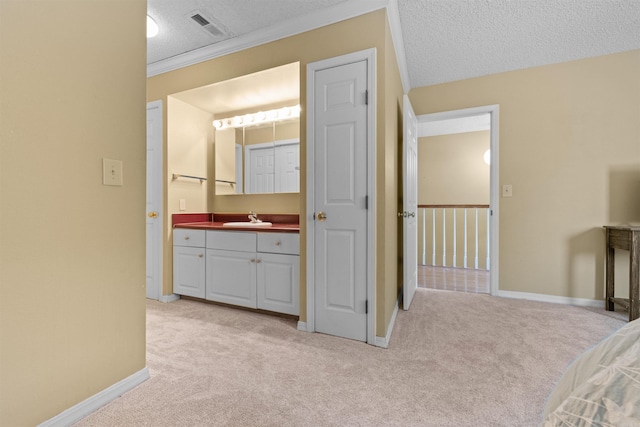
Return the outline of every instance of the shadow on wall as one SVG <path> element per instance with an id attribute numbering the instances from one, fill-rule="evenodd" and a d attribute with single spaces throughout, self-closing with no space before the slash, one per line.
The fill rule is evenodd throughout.
<path id="1" fill-rule="evenodd" d="M 615 166 L 610 169 L 609 176 L 609 209 L 608 222 L 612 225 L 623 224 L 640 225 L 640 166 Z"/>
<path id="2" fill-rule="evenodd" d="M 594 285 L 593 294 L 587 297 L 593 299 L 604 300 L 605 294 L 605 285 L 604 281 L 605 271 L 605 266 L 604 228 L 597 227 L 578 234 L 572 237 L 569 241 L 569 264 L 567 282 L 568 286 L 569 296 L 577 296 L 579 285 L 586 282 L 592 282 Z"/>

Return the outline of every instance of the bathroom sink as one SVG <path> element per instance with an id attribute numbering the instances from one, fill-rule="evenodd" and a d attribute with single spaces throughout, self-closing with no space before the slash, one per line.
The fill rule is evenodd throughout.
<path id="1" fill-rule="evenodd" d="M 227 222 L 223 224 L 223 226 L 236 227 L 268 227 L 272 226 L 272 222 L 255 222 L 257 223 L 250 222 L 244 221 L 246 222 Z"/>

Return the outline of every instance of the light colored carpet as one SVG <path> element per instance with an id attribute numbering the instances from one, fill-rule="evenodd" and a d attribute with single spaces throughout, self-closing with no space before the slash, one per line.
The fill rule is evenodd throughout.
<path id="1" fill-rule="evenodd" d="M 78 423 L 76 427 L 97 426 L 508 426 L 535 426 L 539 424 L 546 397 L 569 363 L 583 351 L 624 324 L 623 316 L 601 310 L 588 310 L 576 307 L 445 291 L 418 289 L 410 311 L 398 313 L 389 348 L 383 349 L 336 337 L 296 331 L 296 321 L 183 299 L 168 305 L 149 300 L 147 308 L 149 380 Z"/>

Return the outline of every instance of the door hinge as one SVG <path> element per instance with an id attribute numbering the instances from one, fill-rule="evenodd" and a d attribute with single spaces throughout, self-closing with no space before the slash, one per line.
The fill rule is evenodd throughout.
<path id="1" fill-rule="evenodd" d="M 368 203 L 369 198 L 367 194 L 365 197 L 365 209 L 367 209 L 368 211 L 369 207 L 369 201 Z"/>
<path id="2" fill-rule="evenodd" d="M 312 215 L 313 220 L 315 221 L 316 220 L 316 216 L 315 211 Z"/>
<path id="3" fill-rule="evenodd" d="M 368 90 L 365 90 L 365 105 L 368 105 L 369 103 Z"/>
<path id="4" fill-rule="evenodd" d="M 493 216 L 493 210 L 490 210 L 490 216 Z"/>
<path id="5" fill-rule="evenodd" d="M 368 300 L 366 300 L 365 303 L 365 314 L 368 314 Z"/>

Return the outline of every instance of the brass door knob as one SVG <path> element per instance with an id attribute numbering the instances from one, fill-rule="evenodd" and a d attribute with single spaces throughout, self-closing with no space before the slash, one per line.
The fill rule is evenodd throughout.
<path id="1" fill-rule="evenodd" d="M 322 222 L 326 220 L 327 218 L 326 213 L 322 212 L 318 212 L 316 216 L 317 220 Z"/>
<path id="2" fill-rule="evenodd" d="M 156 218 L 158 217 L 158 213 L 154 211 L 148 213 L 148 217 L 152 218 Z"/>
<path id="3" fill-rule="evenodd" d="M 398 217 L 402 217 L 406 218 L 409 217 L 415 217 L 415 212 L 411 212 L 403 211 L 405 212 L 400 212 L 396 215 L 398 215 Z"/>

